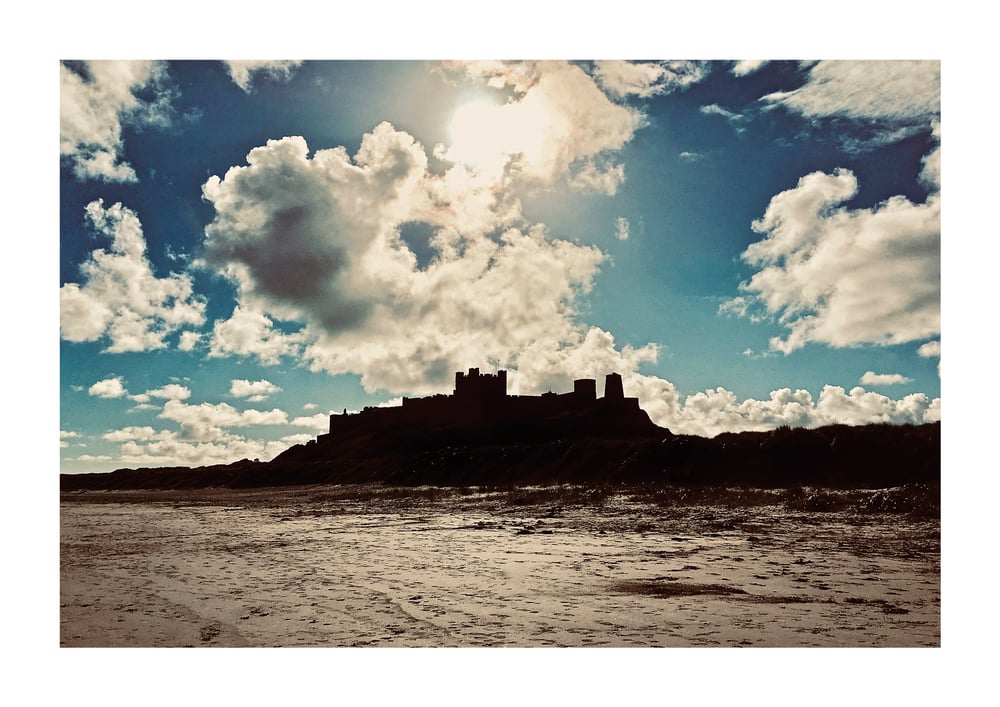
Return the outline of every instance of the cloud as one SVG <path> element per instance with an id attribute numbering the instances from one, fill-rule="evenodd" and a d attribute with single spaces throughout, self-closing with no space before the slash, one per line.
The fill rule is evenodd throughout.
<path id="1" fill-rule="evenodd" d="M 328 414 L 324 413 L 318 413 L 311 416 L 302 416 L 292 419 L 289 424 L 300 427 L 310 428 L 319 432 L 325 433 L 329 430 L 330 422 L 330 418 Z"/>
<path id="2" fill-rule="evenodd" d="M 256 355 L 269 364 L 304 345 L 303 356 L 313 370 L 359 373 L 366 388 L 414 393 L 435 391 L 450 380 L 455 370 L 496 357 L 511 361 L 530 343 L 548 341 L 556 348 L 582 340 L 583 332 L 574 320 L 576 297 L 590 288 L 604 254 L 595 248 L 551 238 L 543 225 L 510 226 L 491 238 L 487 228 L 512 218 L 503 193 L 474 206 L 482 184 L 461 165 L 441 175 L 429 174 L 423 148 L 408 135 L 383 122 L 364 138 L 353 160 L 342 147 L 310 153 L 301 137 L 272 141 L 250 152 L 247 166 L 230 169 L 223 178 L 213 177 L 205 186 L 205 196 L 216 208 L 216 217 L 206 230 L 206 262 L 236 281 L 241 304 L 228 322 L 216 322 L 210 354 Z M 434 229 L 429 245 L 434 257 L 423 268 L 398 233 L 401 223 L 424 221 Z M 272 317 L 305 324 L 292 341 L 274 328 Z"/>
<path id="3" fill-rule="evenodd" d="M 290 446 L 290 442 L 283 440 L 264 440 L 250 439 L 236 435 L 228 435 L 212 441 L 193 441 L 184 439 L 173 433 L 159 433 L 159 437 L 146 440 L 127 440 L 122 443 L 118 459 L 123 464 L 135 466 L 171 466 L 175 465 L 194 466 L 230 463 L 240 459 L 269 460 Z"/>
<path id="4" fill-rule="evenodd" d="M 182 331 L 177 346 L 178 350 L 183 351 L 192 351 L 200 340 L 202 335 L 199 333 L 192 331 Z"/>
<path id="5" fill-rule="evenodd" d="M 746 129 L 744 123 L 748 120 L 746 116 L 742 114 L 732 112 L 716 104 L 701 106 L 699 110 L 702 114 L 709 115 L 717 115 L 725 118 L 737 133 L 742 133 Z"/>
<path id="6" fill-rule="evenodd" d="M 730 72 L 735 76 L 740 77 L 748 75 L 755 72 L 770 62 L 767 60 L 740 60 L 734 62 Z"/>
<path id="7" fill-rule="evenodd" d="M 941 346 L 940 341 L 931 341 L 920 346 L 917 352 L 920 357 L 931 358 L 940 357 L 941 353 Z"/>
<path id="8" fill-rule="evenodd" d="M 686 162 L 690 163 L 699 161 L 705 158 L 703 155 L 699 153 L 685 151 L 678 154 L 680 159 Z"/>
<path id="9" fill-rule="evenodd" d="M 63 62 L 60 66 L 60 155 L 72 163 L 77 179 L 98 179 L 109 182 L 133 182 L 137 180 L 136 171 L 126 162 L 121 161 L 124 152 L 123 127 L 130 125 L 150 125 L 164 127 L 171 123 L 174 111 L 172 104 L 177 92 L 168 85 L 167 67 L 164 62 L 140 61 L 91 61 L 87 62 Z"/>
<path id="10" fill-rule="evenodd" d="M 498 175 L 505 169 L 514 177 L 528 183 L 547 185 L 565 178 L 569 183 L 591 188 L 595 180 L 608 184 L 615 181 L 620 170 L 617 165 L 598 166 L 597 161 L 621 149 L 646 122 L 640 111 L 613 102 L 580 67 L 564 62 L 471 62 L 446 64 L 447 69 L 484 82 L 497 89 L 510 89 L 515 94 L 507 103 L 498 104 L 487 101 L 476 101 L 459 108 L 451 124 L 451 143 L 443 155 L 450 160 Z M 596 180 L 601 173 L 604 180 Z"/>
<path id="11" fill-rule="evenodd" d="M 247 356 L 255 356 L 265 365 L 276 365 L 283 356 L 296 356 L 301 352 L 302 334 L 285 334 L 274 327 L 274 323 L 270 318 L 258 311 L 254 311 L 238 305 L 228 320 L 215 320 L 210 344 L 209 357 L 222 357 L 230 355 Z"/>
<path id="12" fill-rule="evenodd" d="M 205 302 L 194 295 L 191 279 L 187 275 L 173 273 L 163 278 L 156 278 L 146 254 L 146 244 L 140 221 L 134 212 L 118 203 L 107 209 L 100 198 L 86 205 L 86 217 L 98 234 L 111 239 L 110 250 L 96 249 L 80 268 L 84 284 L 68 283 L 60 288 L 60 327 L 62 338 L 74 342 L 96 341 L 106 337 L 110 342 L 104 351 L 114 353 L 167 348 L 165 338 L 184 326 L 200 326 L 204 320 Z"/>
<path id="13" fill-rule="evenodd" d="M 226 437 L 223 428 L 242 427 L 261 425 L 280 425 L 289 423 L 286 413 L 276 408 L 269 411 L 261 411 L 252 409 L 240 411 L 225 403 L 214 404 L 204 403 L 192 405 L 173 399 L 167 401 L 158 417 L 177 422 L 181 425 L 183 438 L 203 442 L 212 442 Z"/>
<path id="14" fill-rule="evenodd" d="M 623 241 L 628 239 L 630 234 L 630 225 L 628 220 L 623 217 L 618 217 L 615 222 L 615 235 L 618 240 Z"/>
<path id="15" fill-rule="evenodd" d="M 253 89 L 253 80 L 254 74 L 262 74 L 275 81 L 288 81 L 303 62 L 292 60 L 248 60 L 234 61 L 224 61 L 227 71 L 234 82 L 238 86 L 246 93 L 251 93 Z"/>
<path id="16" fill-rule="evenodd" d="M 88 388 L 88 394 L 92 396 L 109 399 L 123 397 L 127 395 L 127 391 L 124 386 L 121 377 L 112 377 L 97 382 Z"/>
<path id="17" fill-rule="evenodd" d="M 157 389 L 147 391 L 147 395 L 153 397 L 170 400 L 184 400 L 190 397 L 191 391 L 187 387 L 177 384 L 171 383 Z"/>
<path id="18" fill-rule="evenodd" d="M 868 385 L 885 386 L 912 382 L 912 379 L 905 377 L 900 374 L 877 374 L 872 371 L 867 371 L 861 378 L 859 382 L 864 385 Z"/>
<path id="19" fill-rule="evenodd" d="M 76 432 L 72 431 L 68 431 L 60 430 L 60 440 L 59 444 L 60 448 L 65 448 L 69 446 L 69 443 L 64 440 L 68 439 L 79 438 L 80 434 Z"/>
<path id="20" fill-rule="evenodd" d="M 103 462 L 112 461 L 112 457 L 107 455 L 95 455 L 85 454 L 74 458 L 64 458 L 63 461 L 93 462 Z"/>
<path id="21" fill-rule="evenodd" d="M 148 426 L 131 426 L 122 429 L 110 431 L 102 435 L 102 439 L 112 442 L 139 441 L 146 441 L 158 439 L 171 438 L 174 433 L 168 432 L 159 432 Z"/>
<path id="22" fill-rule="evenodd" d="M 609 94 L 618 98 L 633 96 L 643 98 L 685 89 L 703 80 L 710 71 L 708 62 L 692 61 L 633 62 L 614 60 L 612 61 L 595 61 L 594 76 L 603 89 Z"/>
<path id="23" fill-rule="evenodd" d="M 795 90 L 771 94 L 762 98 L 765 102 L 783 105 L 809 118 L 841 116 L 859 120 L 872 120 L 895 124 L 925 125 L 940 114 L 940 61 L 821 61 L 811 67 L 806 84 Z"/>
<path id="24" fill-rule="evenodd" d="M 746 399 L 741 401 L 735 394 L 721 387 L 690 395 L 682 399 L 668 382 L 645 376 L 625 378 L 625 395 L 637 395 L 653 421 L 677 433 L 713 437 L 724 432 L 767 431 L 783 425 L 811 428 L 834 424 L 860 425 L 876 423 L 918 424 L 940 420 L 940 399 L 929 400 L 922 392 L 895 399 L 857 387 L 848 392 L 837 386 L 824 386 L 817 401 L 808 391 L 785 388 L 770 392 L 768 400 Z"/>
<path id="25" fill-rule="evenodd" d="M 831 174 L 816 172 L 801 178 L 796 187 L 773 197 L 763 217 L 753 223 L 754 230 L 766 238 L 750 245 L 740 257 L 759 270 L 739 287 L 746 295 L 724 304 L 720 311 L 746 314 L 756 305 L 790 331 L 785 338 L 775 337 L 769 342 L 772 350 L 790 353 L 813 341 L 841 348 L 866 344 L 899 344 L 935 336 L 940 332 L 940 201 L 938 193 L 932 193 L 922 205 L 897 195 L 870 209 L 851 210 L 838 205 L 857 194 L 858 182 L 851 171 L 840 169 Z"/>
<path id="26" fill-rule="evenodd" d="M 266 380 L 261 380 L 252 382 L 246 379 L 233 379 L 231 383 L 229 394 L 234 397 L 245 398 L 250 402 L 259 402 L 276 393 L 283 389 Z"/>

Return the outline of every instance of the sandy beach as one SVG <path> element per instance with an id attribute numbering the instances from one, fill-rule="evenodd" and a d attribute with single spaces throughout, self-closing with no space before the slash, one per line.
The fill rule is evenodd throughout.
<path id="1" fill-rule="evenodd" d="M 61 646 L 940 646 L 940 524 L 936 515 L 886 510 L 894 492 L 858 491 L 803 496 L 803 492 L 733 490 L 715 498 L 681 491 L 598 491 L 576 488 L 510 490 L 355 487 L 303 487 L 287 489 L 72 493 L 61 496 Z"/>

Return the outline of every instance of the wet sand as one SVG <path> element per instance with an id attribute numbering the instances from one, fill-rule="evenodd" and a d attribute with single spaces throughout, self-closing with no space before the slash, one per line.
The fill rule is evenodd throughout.
<path id="1" fill-rule="evenodd" d="M 577 490 L 491 491 L 301 487 L 287 490 L 77 493 L 62 496 L 60 644 L 67 646 L 940 646 L 940 524 L 937 518 L 898 512 L 863 512 L 865 492 L 853 492 L 862 503 L 825 511 L 795 509 L 780 492 L 757 492 L 752 503 L 661 502 L 648 495 L 620 492 L 604 497 Z"/>

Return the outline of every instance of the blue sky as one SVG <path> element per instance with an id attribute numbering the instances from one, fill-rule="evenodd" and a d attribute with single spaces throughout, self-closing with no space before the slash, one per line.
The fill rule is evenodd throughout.
<path id="1" fill-rule="evenodd" d="M 60 440 L 63 472 L 265 458 L 325 430 L 328 411 L 397 402 L 400 396 L 451 391 L 454 371 L 499 364 L 509 370 L 512 394 L 570 390 L 573 379 L 618 371 L 656 422 L 678 433 L 702 434 L 836 423 L 940 420 L 940 64 L 935 61 L 707 61 L 569 62 L 299 61 L 62 62 L 60 66 Z"/>

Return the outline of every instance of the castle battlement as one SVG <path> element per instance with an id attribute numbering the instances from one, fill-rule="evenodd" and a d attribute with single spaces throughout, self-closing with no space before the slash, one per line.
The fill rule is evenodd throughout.
<path id="1" fill-rule="evenodd" d="M 524 427 L 549 424 L 558 419 L 560 426 L 570 429 L 573 420 L 600 419 L 607 429 L 638 424 L 652 424 L 639 407 L 637 398 L 624 397 L 622 377 L 617 372 L 606 375 L 604 397 L 597 398 L 597 381 L 593 379 L 576 379 L 571 392 L 563 393 L 548 392 L 542 395 L 507 395 L 507 370 L 500 370 L 493 374 L 481 373 L 478 368 L 471 368 L 466 372 L 455 372 L 455 390 L 451 396 L 441 394 L 419 398 L 402 398 L 402 406 L 390 408 L 366 408 L 359 413 L 330 416 L 330 435 L 368 427 L 377 420 L 379 427 L 402 429 L 436 426 L 488 429 L 517 426 Z"/>

